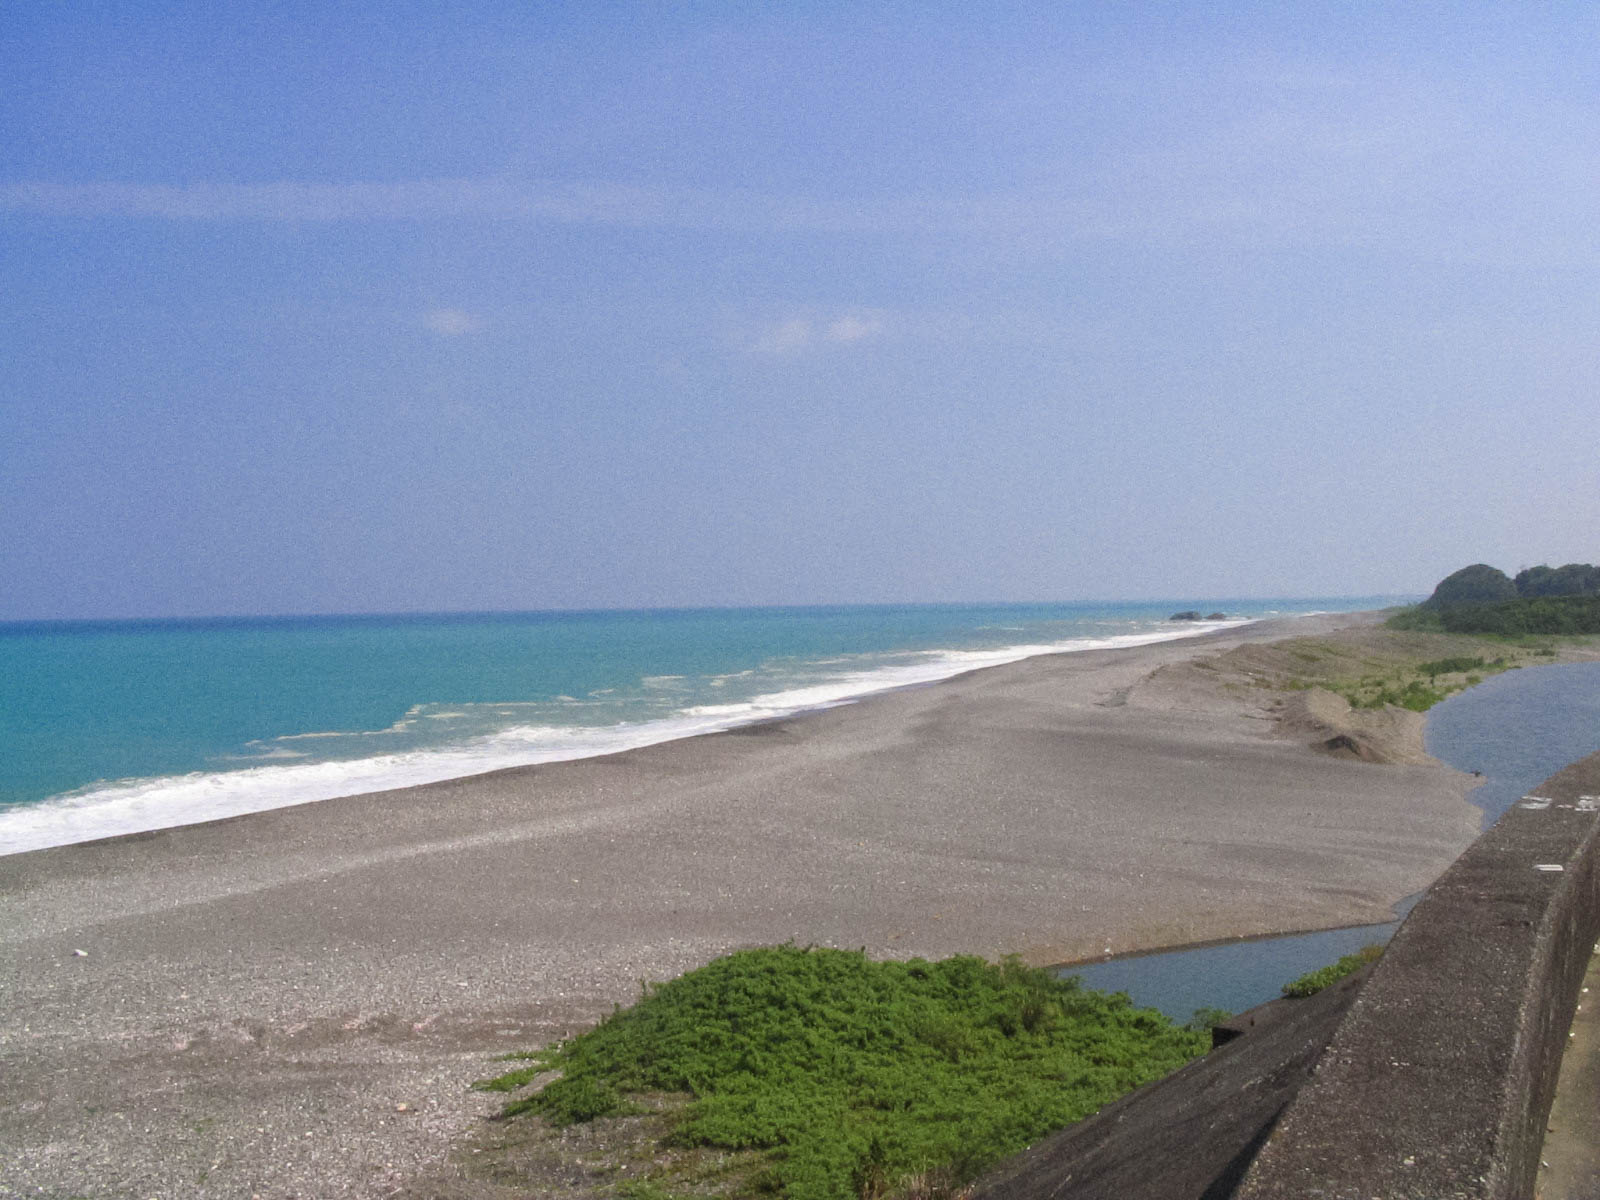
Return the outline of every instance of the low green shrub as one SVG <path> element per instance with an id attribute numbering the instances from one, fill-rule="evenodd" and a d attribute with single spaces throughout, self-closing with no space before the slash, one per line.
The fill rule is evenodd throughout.
<path id="1" fill-rule="evenodd" d="M 513 1092 L 553 1069 L 561 1078 L 506 1105 L 506 1116 L 532 1112 L 561 1125 L 621 1111 L 630 1093 L 686 1093 L 692 1097 L 670 1139 L 676 1145 L 764 1151 L 771 1159 L 763 1175 L 791 1200 L 830 1200 L 902 1190 L 919 1174 L 966 1180 L 997 1159 L 1093 1112 L 1126 1091 L 1166 1074 L 1210 1047 L 1205 1033 L 1176 1027 L 1163 1015 L 1011 961 L 996 966 L 974 957 L 875 963 L 859 952 L 782 947 L 738 952 L 645 992 L 638 1003 L 584 1034 L 529 1058 L 528 1064 L 479 1086 Z"/>
<path id="2" fill-rule="evenodd" d="M 1375 944 L 1364 947 L 1352 954 L 1341 957 L 1337 962 L 1305 974 L 1283 986 L 1282 993 L 1285 997 L 1308 997 L 1381 958 L 1384 947 Z"/>
<path id="3" fill-rule="evenodd" d="M 1354 688 L 1340 689 L 1339 693 L 1355 708 L 1381 708 L 1392 705 L 1423 713 L 1445 698 L 1450 693 L 1416 678 L 1402 683 L 1372 685 L 1364 682 Z"/>
<path id="4" fill-rule="evenodd" d="M 1203 1007 L 1195 1010 L 1184 1027 L 1192 1031 L 1209 1034 L 1213 1027 L 1228 1021 L 1234 1014 L 1225 1009 L 1214 1007 Z"/>
<path id="5" fill-rule="evenodd" d="M 1401 631 L 1426 632 L 1442 632 L 1444 627 L 1439 611 L 1418 606 L 1411 606 L 1400 610 L 1386 619 L 1385 624 L 1388 628 Z"/>
<path id="6" fill-rule="evenodd" d="M 1482 656 L 1454 656 L 1422 663 L 1416 668 L 1419 673 L 1432 677 L 1443 674 L 1468 672 L 1491 665 Z"/>
<path id="7" fill-rule="evenodd" d="M 1439 614 L 1442 629 L 1451 633 L 1491 634 L 1512 637 L 1528 635 L 1582 635 L 1600 633 L 1600 595 L 1566 595 L 1517 600 L 1498 604 L 1442 610 Z"/>

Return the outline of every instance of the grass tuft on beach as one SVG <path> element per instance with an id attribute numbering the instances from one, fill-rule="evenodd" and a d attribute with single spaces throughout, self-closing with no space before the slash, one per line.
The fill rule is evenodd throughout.
<path id="1" fill-rule="evenodd" d="M 1207 1034 L 1175 1026 L 1162 1014 L 1010 960 L 997 966 L 973 957 L 874 963 L 862 953 L 786 946 L 735 953 L 645 992 L 638 1003 L 576 1038 L 526 1057 L 524 1065 L 479 1086 L 516 1095 L 559 1071 L 558 1077 L 508 1103 L 506 1118 L 536 1115 L 555 1128 L 662 1109 L 660 1096 L 680 1095 L 662 1140 L 681 1151 L 719 1151 L 718 1163 L 736 1162 L 735 1178 L 720 1177 L 712 1190 L 722 1195 L 776 1195 L 802 1200 L 948 1193 L 996 1161 L 1208 1050 Z M 705 1191 L 674 1169 L 669 1156 L 616 1194 L 663 1196 Z"/>
<path id="2" fill-rule="evenodd" d="M 1354 709 L 1379 710 L 1391 706 L 1423 713 L 1449 696 L 1482 682 L 1487 677 L 1524 666 L 1594 658 L 1600 647 L 1600 636 L 1516 637 L 1441 632 L 1436 623 L 1418 625 L 1411 616 L 1418 610 L 1406 608 L 1359 638 L 1295 638 L 1272 644 L 1240 646 L 1213 661 L 1212 670 L 1229 669 L 1249 685 L 1279 691 L 1303 691 L 1320 687 L 1343 697 Z"/>

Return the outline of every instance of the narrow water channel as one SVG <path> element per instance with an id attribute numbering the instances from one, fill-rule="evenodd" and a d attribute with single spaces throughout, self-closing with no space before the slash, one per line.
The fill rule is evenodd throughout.
<path id="1" fill-rule="evenodd" d="M 1600 749 L 1600 662 L 1524 668 L 1497 676 L 1440 704 L 1430 712 L 1425 741 L 1428 753 L 1461 770 L 1482 772 L 1486 780 L 1468 798 L 1484 810 L 1484 829 L 1495 822 L 1515 800 L 1566 765 Z M 1064 968 L 1062 976 L 1076 975 L 1085 986 L 1101 991 L 1126 992 L 1137 1006 L 1157 1008 L 1178 1022 L 1187 1021 L 1201 1008 L 1239 1012 L 1278 996 L 1284 983 L 1371 944 L 1385 944 L 1400 924 L 1396 922 L 1174 950 Z M 1411 897 L 1395 910 L 1401 919 L 1418 897 Z"/>
<path id="2" fill-rule="evenodd" d="M 1139 1007 L 1155 1007 L 1179 1023 L 1187 1021 L 1200 1009 L 1220 1009 L 1234 1014 L 1279 996 L 1283 984 L 1373 944 L 1385 944 L 1399 926 L 1394 922 L 1276 937 L 1261 938 L 1140 955 L 1064 968 L 1062 976 L 1076 975 L 1085 987 L 1108 992 L 1126 992 Z"/>
<path id="3" fill-rule="evenodd" d="M 1424 743 L 1429 753 L 1459 770 L 1483 772 L 1485 783 L 1468 798 L 1484 810 L 1484 829 L 1493 824 L 1519 797 L 1571 763 L 1600 749 L 1600 661 L 1525 668 L 1494 676 L 1469 691 L 1453 696 L 1430 711 Z"/>

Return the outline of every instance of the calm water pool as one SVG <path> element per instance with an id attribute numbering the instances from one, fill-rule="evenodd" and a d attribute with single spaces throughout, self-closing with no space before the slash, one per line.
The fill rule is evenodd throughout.
<path id="1" fill-rule="evenodd" d="M 1486 829 L 1519 797 L 1570 763 L 1600 749 L 1600 662 L 1529 668 L 1505 673 L 1443 702 L 1430 713 L 1426 739 L 1427 751 L 1457 769 L 1482 771 L 1486 781 L 1469 798 L 1483 809 Z M 1239 1012 L 1278 996 L 1284 983 L 1372 943 L 1386 943 L 1400 924 L 1396 922 L 1170 951 L 1064 968 L 1060 974 L 1078 976 L 1085 986 L 1102 991 L 1125 991 L 1137 1005 L 1159 1009 L 1177 1021 L 1186 1021 L 1201 1007 Z M 1418 897 L 1411 897 L 1396 909 L 1401 918 Z"/>
<path id="2" fill-rule="evenodd" d="M 1102 991 L 1126 992 L 1138 1006 L 1157 1008 L 1178 1022 L 1186 1021 L 1200 1008 L 1222 1009 L 1234 1014 L 1279 996 L 1283 984 L 1369 945 L 1386 943 L 1400 924 L 1395 922 L 1277 937 L 1255 939 L 1123 958 L 1062 969 L 1062 976 L 1076 975 L 1086 987 Z"/>

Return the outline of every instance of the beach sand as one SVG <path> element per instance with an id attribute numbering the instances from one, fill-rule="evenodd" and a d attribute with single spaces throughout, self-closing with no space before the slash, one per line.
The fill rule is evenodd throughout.
<path id="1" fill-rule="evenodd" d="M 1428 885 L 1478 833 L 1480 813 L 1463 800 L 1474 780 L 1435 764 L 1382 765 L 1314 752 L 1274 698 L 1191 664 L 1233 647 L 1307 633 L 1359 639 L 1374 618 L 1349 614 L 1271 623 L 1143 648 L 1041 657 L 786 720 L 619 754 L 245 816 L 214 823 L 0 858 L 0 1196 L 388 1196 L 439 1166 L 453 1142 L 496 1103 L 466 1087 L 495 1069 L 490 1057 L 577 1030 L 638 994 L 641 980 L 663 980 L 737 947 L 791 941 L 854 948 L 882 957 L 1012 954 L 1043 964 L 1213 939 L 1386 920 L 1393 902 Z"/>

